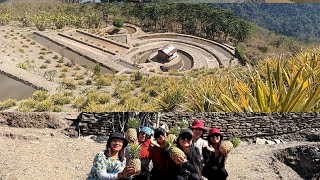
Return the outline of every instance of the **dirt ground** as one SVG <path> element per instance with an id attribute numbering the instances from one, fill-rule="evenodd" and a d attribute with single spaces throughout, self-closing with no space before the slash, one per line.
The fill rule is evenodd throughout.
<path id="1" fill-rule="evenodd" d="M 94 155 L 98 152 L 104 149 L 106 142 L 100 143 L 89 137 L 81 138 L 70 138 L 65 135 L 63 130 L 22 128 L 13 128 L 0 125 L 0 180 L 31 179 L 37 180 L 50 179 L 85 179 L 91 168 Z M 313 144 L 309 142 L 290 142 L 290 143 L 271 145 L 260 145 L 243 143 L 240 147 L 233 149 L 227 161 L 227 169 L 229 173 L 229 179 L 266 179 L 270 180 L 277 179 L 301 179 L 291 168 L 281 163 L 273 157 L 273 153 L 278 150 L 299 145 Z"/>

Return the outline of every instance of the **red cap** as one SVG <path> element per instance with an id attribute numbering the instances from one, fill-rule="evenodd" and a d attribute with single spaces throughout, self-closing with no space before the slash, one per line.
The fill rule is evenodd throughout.
<path id="1" fill-rule="evenodd" d="M 199 128 L 203 130 L 205 134 L 206 128 L 205 130 L 204 124 L 201 120 L 197 119 L 193 121 L 192 124 L 191 129 L 194 129 Z"/>
<path id="2" fill-rule="evenodd" d="M 210 128 L 209 135 L 214 134 L 221 134 L 220 129 L 216 128 L 212 128 L 211 130 Z"/>

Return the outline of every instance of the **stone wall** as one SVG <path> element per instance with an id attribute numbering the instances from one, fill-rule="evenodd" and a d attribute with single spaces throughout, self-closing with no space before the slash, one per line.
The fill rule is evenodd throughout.
<path id="1" fill-rule="evenodd" d="M 66 113 L 48 112 L 32 112 L 28 113 L 16 112 L 0 112 L 0 125 L 6 125 L 11 127 L 24 128 L 44 128 L 65 129 L 71 127 L 72 127 L 75 120 L 78 119 L 79 113 L 73 112 L 75 113 L 70 113 L 64 112 Z"/>
<path id="2" fill-rule="evenodd" d="M 153 113 L 143 112 L 139 113 L 135 112 L 110 112 L 108 113 L 82 113 L 79 115 L 77 127 L 80 129 L 80 133 L 83 135 L 107 135 L 114 131 L 122 132 L 123 133 L 129 128 L 127 125 L 127 120 L 132 117 L 134 117 L 141 120 L 140 124 L 143 126 L 153 126 L 155 121 L 157 117 L 156 117 L 158 113 Z"/>
<path id="3" fill-rule="evenodd" d="M 200 119 L 204 121 L 207 128 L 216 127 L 220 128 L 226 138 L 235 136 L 247 140 L 252 140 L 258 137 L 262 137 L 268 139 L 273 139 L 278 138 L 286 140 L 297 140 L 320 141 L 320 113 L 172 113 L 174 112 L 162 113 L 113 112 L 105 113 L 54 113 L 50 112 L 40 113 L 34 112 L 30 113 L 10 112 L 0 112 L 0 125 L 7 125 L 13 127 L 46 128 L 57 128 L 72 129 L 77 131 L 80 130 L 81 135 L 107 135 L 113 131 L 125 132 L 128 127 L 126 123 L 129 117 L 135 117 L 142 120 L 141 125 L 148 126 L 155 128 L 165 123 L 170 127 L 175 126 L 180 120 L 187 119 L 190 123 L 195 119 Z"/>
<path id="4" fill-rule="evenodd" d="M 273 138 L 279 138 L 287 140 L 315 140 L 319 139 L 320 121 L 320 113 L 173 113 L 169 113 L 162 113 L 160 117 L 160 125 L 166 122 L 169 126 L 173 126 L 182 119 L 186 119 L 190 122 L 197 118 L 203 120 L 206 128 L 216 127 L 220 128 L 226 138 L 236 136 L 243 139 L 255 139 L 256 137 Z"/>

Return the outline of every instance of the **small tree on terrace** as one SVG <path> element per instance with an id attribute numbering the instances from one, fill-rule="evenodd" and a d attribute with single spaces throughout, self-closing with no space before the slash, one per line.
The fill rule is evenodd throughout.
<path id="1" fill-rule="evenodd" d="M 115 19 L 113 20 L 113 24 L 116 28 L 121 29 L 119 28 L 123 27 L 124 23 L 124 20 L 122 19 Z"/>

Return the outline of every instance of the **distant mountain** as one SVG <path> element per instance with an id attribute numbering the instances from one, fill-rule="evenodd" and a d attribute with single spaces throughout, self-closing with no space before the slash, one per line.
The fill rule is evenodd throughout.
<path id="1" fill-rule="evenodd" d="M 320 41 L 320 12 L 320 3 L 289 3 L 291 4 L 283 3 L 245 3 L 241 4 L 237 3 L 221 3 L 219 4 L 211 4 L 212 8 L 213 7 L 223 8 L 232 10 L 237 16 L 264 28 L 287 36 L 291 36 L 299 39 L 305 41 Z"/>

